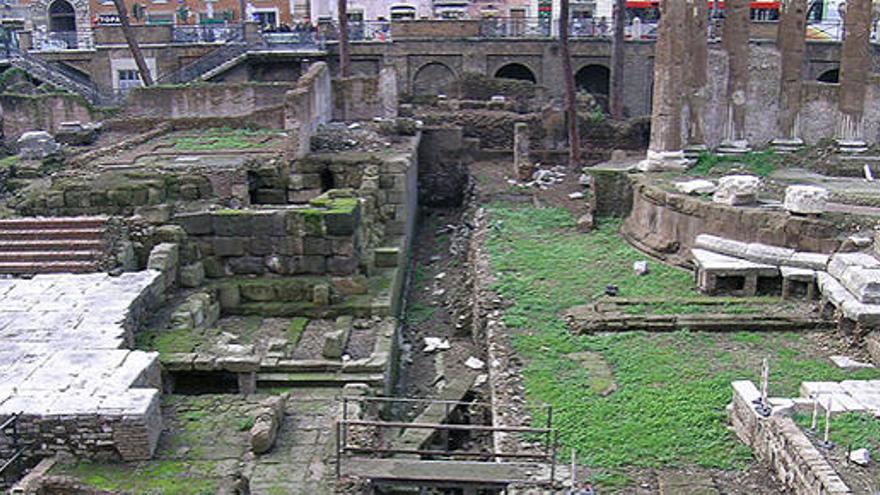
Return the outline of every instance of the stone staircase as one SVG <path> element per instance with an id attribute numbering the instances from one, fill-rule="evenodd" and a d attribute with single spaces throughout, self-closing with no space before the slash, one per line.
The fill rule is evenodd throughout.
<path id="1" fill-rule="evenodd" d="M 78 273 L 99 272 L 100 261 L 105 252 L 105 244 L 103 238 L 107 219 L 103 217 L 57 217 L 47 218 L 21 218 L 0 220 L 0 274 Z"/>
<path id="2" fill-rule="evenodd" d="M 13 48 L 9 54 L 8 61 L 11 65 L 25 71 L 35 78 L 67 91 L 81 96 L 93 104 L 98 104 L 102 103 L 97 87 L 89 78 L 68 67 L 59 64 L 48 62 L 40 58 Z"/>

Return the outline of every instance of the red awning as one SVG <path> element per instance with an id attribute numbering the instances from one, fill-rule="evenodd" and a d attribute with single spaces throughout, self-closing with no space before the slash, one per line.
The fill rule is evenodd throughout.
<path id="1" fill-rule="evenodd" d="M 647 9 L 659 7 L 659 0 L 628 0 L 626 4 L 628 9 Z M 780 7 L 781 1 L 752 1 L 750 7 L 752 9 L 765 9 L 778 10 Z M 718 0 L 718 7 L 723 9 L 726 3 L 722 0 Z M 707 0 L 710 7 L 714 6 L 714 0 Z"/>

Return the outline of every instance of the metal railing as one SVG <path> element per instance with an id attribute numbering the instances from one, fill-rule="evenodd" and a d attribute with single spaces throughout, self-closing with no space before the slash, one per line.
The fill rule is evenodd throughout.
<path id="1" fill-rule="evenodd" d="M 453 410 L 462 407 L 492 407 L 486 402 L 385 397 L 343 397 L 342 419 L 336 422 L 336 477 L 342 476 L 342 464 L 348 455 L 387 456 L 402 455 L 432 458 L 436 460 L 455 460 L 460 459 L 491 463 L 502 461 L 528 461 L 549 464 L 549 480 L 533 480 L 535 484 L 554 483 L 556 475 L 556 458 L 558 442 L 558 432 L 552 425 L 553 420 L 552 407 L 546 406 L 546 426 L 537 428 L 527 427 L 483 425 L 477 424 L 422 423 L 394 421 L 350 419 L 349 403 L 357 403 L 361 405 L 378 404 L 389 406 L 396 404 L 443 406 L 445 410 L 444 419 L 448 421 Z M 541 446 L 536 452 L 505 452 L 496 447 L 491 451 L 481 451 L 452 449 L 450 445 L 450 434 L 455 432 L 493 435 L 497 433 L 518 434 L 542 439 Z M 444 448 L 401 448 L 360 443 L 358 439 L 380 437 L 383 429 L 398 432 L 409 430 L 428 430 L 432 432 L 429 436 L 440 435 Z M 379 435 L 364 435 L 365 430 Z"/>
<path id="2" fill-rule="evenodd" d="M 211 43 L 226 42 L 231 40 L 240 39 L 241 29 L 241 25 L 214 24 L 216 25 L 206 24 L 208 25 L 190 26 L 174 26 L 172 30 L 172 41 L 175 43 Z"/>
<path id="3" fill-rule="evenodd" d="M 5 479 L 6 473 L 15 463 L 22 459 L 25 449 L 21 444 L 20 437 L 17 424 L 20 414 L 16 413 L 0 424 L 0 435 L 7 436 L 6 431 L 11 429 L 11 442 L 9 442 L 10 450 L 12 454 L 0 464 L 0 479 Z"/>
<path id="4" fill-rule="evenodd" d="M 156 79 L 157 84 L 179 84 L 189 82 L 194 80 L 224 64 L 246 53 L 249 48 L 240 29 L 229 39 L 221 46 L 213 50 L 204 56 L 174 72 L 167 73 Z"/>
<path id="5" fill-rule="evenodd" d="M 348 26 L 349 41 L 361 41 L 388 42 L 392 41 L 392 23 L 388 21 L 349 21 Z M 337 21 L 322 21 L 318 26 L 316 31 L 318 36 L 322 37 L 325 41 L 338 41 L 339 37 L 339 30 Z"/>

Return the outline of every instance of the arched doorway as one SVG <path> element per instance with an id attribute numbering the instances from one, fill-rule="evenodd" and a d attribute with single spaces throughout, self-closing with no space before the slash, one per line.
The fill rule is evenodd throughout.
<path id="1" fill-rule="evenodd" d="M 413 82 L 413 94 L 416 96 L 436 96 L 442 94 L 446 95 L 457 94 L 457 88 L 456 87 L 457 79 L 454 72 L 449 67 L 442 63 L 436 62 L 431 62 L 421 67 L 416 73 Z"/>
<path id="2" fill-rule="evenodd" d="M 504 79 L 510 79 L 526 81 L 533 83 L 537 82 L 535 75 L 527 66 L 517 63 L 510 63 L 499 68 L 494 75 L 495 78 Z"/>
<path id="3" fill-rule="evenodd" d="M 68 48 L 76 48 L 77 42 L 76 13 L 71 3 L 66 0 L 55 0 L 49 6 L 48 12 L 49 22 L 49 32 L 51 39 L 55 42 L 65 43 Z"/>
<path id="4" fill-rule="evenodd" d="M 817 78 L 817 82 L 826 83 L 834 84 L 839 83 L 839 76 L 840 74 L 839 69 L 832 69 L 824 72 Z"/>
<path id="5" fill-rule="evenodd" d="M 576 87 L 580 90 L 582 90 L 594 95 L 602 95 L 608 97 L 610 90 L 610 69 L 601 65 L 587 65 L 579 70 L 575 76 Z"/>

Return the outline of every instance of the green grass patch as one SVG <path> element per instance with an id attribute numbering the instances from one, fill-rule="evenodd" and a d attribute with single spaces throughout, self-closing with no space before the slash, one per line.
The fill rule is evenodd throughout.
<path id="1" fill-rule="evenodd" d="M 831 441 L 845 449 L 851 447 L 852 449 L 867 448 L 874 454 L 880 450 L 880 421 L 871 414 L 865 413 L 845 413 L 836 416 L 832 419 L 830 435 Z M 807 412 L 795 414 L 794 418 L 797 424 L 806 430 L 811 426 L 812 414 Z M 824 434 L 825 424 L 825 414 L 820 410 L 817 425 L 817 430 L 820 435 Z"/>
<path id="2" fill-rule="evenodd" d="M 53 474 L 63 474 L 72 476 L 91 486 L 103 490 L 126 493 L 135 493 L 149 495 L 208 495 L 216 492 L 218 483 L 212 472 L 216 463 L 209 461 L 177 461 L 167 460 L 138 463 L 114 464 L 101 464 L 83 461 L 74 465 L 53 469 Z"/>
<path id="3" fill-rule="evenodd" d="M 705 176 L 712 175 L 721 175 L 727 173 L 733 168 L 740 168 L 744 171 L 763 177 L 769 177 L 782 163 L 782 158 L 771 150 L 756 152 L 751 152 L 736 156 L 724 156 L 706 152 L 700 155 L 695 166 L 688 170 L 689 175 Z"/>
<path id="4" fill-rule="evenodd" d="M 693 465 L 731 470 L 749 465 L 752 453 L 727 430 L 725 408 L 731 398 L 731 380 L 758 379 L 762 357 L 770 357 L 772 395 L 795 396 L 801 381 L 855 379 L 880 376 L 876 370 L 845 372 L 823 358 L 816 358 L 806 337 L 792 333 L 698 333 L 685 331 L 661 334 L 635 332 L 580 336 L 571 334 L 560 316 L 564 309 L 594 301 L 609 283 L 619 285 L 622 298 L 669 298 L 674 301 L 695 297 L 690 273 L 649 260 L 650 274 L 640 277 L 633 272 L 632 263 L 646 257 L 626 243 L 617 232 L 619 222 L 607 222 L 588 235 L 575 232 L 575 219 L 565 210 L 492 204 L 489 208 L 492 224 L 487 245 L 498 280 L 495 289 L 511 303 L 503 318 L 513 330 L 515 348 L 526 361 L 524 376 L 528 403 L 538 424 L 544 424 L 543 405 L 553 405 L 554 425 L 559 429 L 563 452 L 576 448 L 580 461 L 599 471 L 598 479 L 608 479 L 612 487 L 622 482 L 621 469 L 627 467 L 659 468 Z M 603 396 L 597 392 L 588 368 L 571 359 L 572 353 L 599 353 L 613 370 L 616 392 Z M 667 310 L 694 309 L 673 306 Z"/>
<path id="5" fill-rule="evenodd" d="M 252 416 L 247 418 L 243 418 L 239 423 L 237 427 L 237 431 L 241 432 L 245 432 L 250 430 L 255 424 L 255 420 Z"/>
<path id="6" fill-rule="evenodd" d="M 408 325 L 413 326 L 429 321 L 434 315 L 437 308 L 420 302 L 415 302 L 408 305 L 406 315 L 406 321 Z"/>
<path id="7" fill-rule="evenodd" d="M 229 149 L 234 150 L 253 149 L 265 147 L 264 138 L 275 135 L 273 131 L 263 130 L 220 128 L 203 130 L 199 135 L 185 135 L 169 136 L 166 141 L 173 146 L 175 150 L 188 151 L 201 151 L 224 150 Z"/>
<path id="8" fill-rule="evenodd" d="M 291 322 L 288 331 L 288 339 L 291 344 L 295 347 L 299 342 L 301 338 L 304 331 L 308 325 L 309 319 L 304 317 L 295 317 Z"/>

